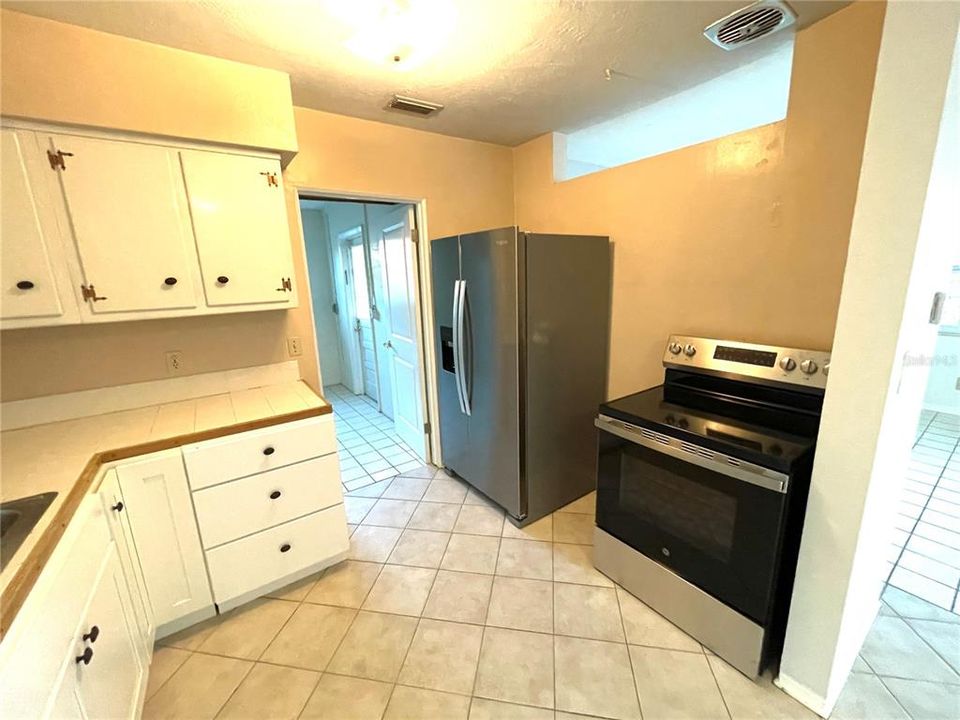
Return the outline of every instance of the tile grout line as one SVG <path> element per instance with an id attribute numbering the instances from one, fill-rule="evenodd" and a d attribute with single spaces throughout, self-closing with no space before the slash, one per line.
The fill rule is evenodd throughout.
<path id="1" fill-rule="evenodd" d="M 637 700 L 640 716 L 640 720 L 643 720 L 643 713 L 642 702 L 640 698 L 640 694 L 636 679 L 636 670 L 633 661 L 632 654 L 630 651 L 630 645 L 629 638 L 626 632 L 625 621 L 623 616 L 622 605 L 620 598 L 619 586 L 615 582 L 614 592 L 617 603 L 618 612 L 620 619 L 621 628 L 626 646 L 628 662 L 630 666 L 635 695 Z"/>

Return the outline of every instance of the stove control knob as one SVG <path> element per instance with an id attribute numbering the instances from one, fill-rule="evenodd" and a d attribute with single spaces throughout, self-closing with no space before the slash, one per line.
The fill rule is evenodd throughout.
<path id="1" fill-rule="evenodd" d="M 668 349 L 670 353 L 674 355 L 678 355 L 683 349 L 681 345 L 677 342 L 669 343 Z"/>
<path id="2" fill-rule="evenodd" d="M 781 369 L 787 372 L 793 371 L 796 367 L 796 361 L 792 357 L 786 356 L 781 359 L 779 364 Z"/>
<path id="3" fill-rule="evenodd" d="M 802 361 L 800 366 L 803 373 L 810 375 L 814 373 L 818 370 L 818 366 L 816 362 L 810 359 Z"/>
<path id="4" fill-rule="evenodd" d="M 696 348 L 691 344 L 687 344 L 684 348 L 684 353 L 689 357 L 693 357 L 696 353 Z"/>

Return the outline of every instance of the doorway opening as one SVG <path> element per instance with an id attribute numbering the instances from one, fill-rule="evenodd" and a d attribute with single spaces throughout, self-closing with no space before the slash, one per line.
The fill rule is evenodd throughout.
<path id="1" fill-rule="evenodd" d="M 416 237 L 417 207 L 412 203 L 299 196 L 313 311 L 320 375 L 326 399 L 333 405 L 337 425 L 342 482 L 347 493 L 403 474 L 419 472 L 430 461 L 425 395 L 425 354 L 420 322 L 421 305 Z"/>

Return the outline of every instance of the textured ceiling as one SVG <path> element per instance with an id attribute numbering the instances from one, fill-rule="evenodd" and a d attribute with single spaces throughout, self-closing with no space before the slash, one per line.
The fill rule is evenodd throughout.
<path id="1" fill-rule="evenodd" d="M 705 25 L 749 3 L 745 0 L 680 0 L 672 2 L 596 0 L 260 0 L 187 0 L 104 2 L 86 0 L 82 2 L 3 1 L 6 8 L 142 40 L 289 72 L 296 105 L 513 146 L 548 131 L 571 131 L 666 97 L 760 57 L 773 38 L 727 53 L 700 35 Z M 432 118 L 415 118 L 382 109 L 394 92 L 445 104 L 445 109 Z M 802 28 L 841 8 L 847 2 L 793 1 Z M 603 78 L 607 66 L 617 71 L 609 82 Z"/>

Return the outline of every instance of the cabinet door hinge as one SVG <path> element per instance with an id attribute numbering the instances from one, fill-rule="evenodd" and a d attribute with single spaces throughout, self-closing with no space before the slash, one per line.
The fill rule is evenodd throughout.
<path id="1" fill-rule="evenodd" d="M 91 285 L 81 285 L 82 297 L 85 300 L 89 300 L 94 302 L 99 301 L 107 300 L 106 297 L 97 295 L 94 285 L 90 284 Z"/>
<path id="2" fill-rule="evenodd" d="M 338 315 L 339 315 L 339 307 L 337 302 L 332 303 L 332 310 L 333 314 Z"/>
<path id="3" fill-rule="evenodd" d="M 423 427 L 424 429 L 424 433 L 426 434 L 430 434 L 431 430 L 431 425 L 429 422 L 425 422 Z"/>
<path id="4" fill-rule="evenodd" d="M 411 230 L 411 239 L 414 244 L 419 244 L 419 233 L 417 228 L 413 227 Z"/>
<path id="5" fill-rule="evenodd" d="M 260 172 L 261 175 L 266 177 L 268 186 L 273 187 L 279 187 L 279 183 L 278 178 L 276 173 L 268 172 L 262 171 L 264 172 Z"/>
<path id="6" fill-rule="evenodd" d="M 281 278 L 281 287 L 275 289 L 279 292 L 288 292 L 292 291 L 292 282 L 290 278 Z"/>
<path id="7" fill-rule="evenodd" d="M 51 150 L 47 150 L 48 159 L 52 169 L 57 171 L 57 169 L 64 170 L 66 169 L 64 157 L 73 157 L 73 153 L 65 152 L 58 150 L 55 152 Z"/>

